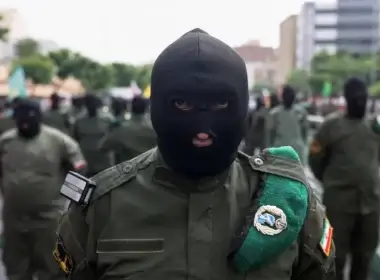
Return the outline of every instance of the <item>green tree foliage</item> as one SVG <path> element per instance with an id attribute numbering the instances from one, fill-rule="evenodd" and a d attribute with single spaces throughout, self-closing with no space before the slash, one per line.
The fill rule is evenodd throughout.
<path id="1" fill-rule="evenodd" d="M 152 65 L 148 64 L 150 65 L 145 65 L 138 67 L 137 68 L 136 79 L 135 79 L 139 87 L 144 90 L 150 83 L 151 78 L 152 66 Z"/>
<path id="2" fill-rule="evenodd" d="M 311 91 L 309 83 L 309 76 L 307 72 L 298 68 L 291 73 L 287 79 L 287 84 L 291 85 L 293 87 L 298 91 L 303 93 L 305 96 L 309 95 Z"/>
<path id="3" fill-rule="evenodd" d="M 53 76 L 54 68 L 54 64 L 49 57 L 44 56 L 40 55 L 34 55 L 16 60 L 13 64 L 13 68 L 20 66 L 24 69 L 25 74 L 26 78 L 32 80 L 34 84 L 49 84 Z"/>
<path id="4" fill-rule="evenodd" d="M 253 86 L 252 91 L 255 93 L 261 93 L 265 90 L 268 90 L 270 92 L 275 92 L 276 90 L 276 88 L 271 85 L 264 83 L 257 83 Z"/>
<path id="5" fill-rule="evenodd" d="M 15 47 L 17 55 L 21 58 L 25 58 L 28 57 L 33 56 L 39 53 L 39 43 L 35 40 L 31 38 L 24 38 L 26 39 L 22 39 L 17 42 Z"/>
<path id="6" fill-rule="evenodd" d="M 111 66 L 113 68 L 115 81 L 115 86 L 120 87 L 128 87 L 131 83 L 134 79 L 135 80 L 138 75 L 138 70 L 134 65 L 119 63 L 112 63 Z"/>
<path id="7" fill-rule="evenodd" d="M 7 40 L 7 36 L 9 32 L 9 29 L 3 26 L 1 26 L 0 29 L 0 41 L 5 41 Z M 4 20 L 4 16 L 0 14 L 0 23 Z"/>

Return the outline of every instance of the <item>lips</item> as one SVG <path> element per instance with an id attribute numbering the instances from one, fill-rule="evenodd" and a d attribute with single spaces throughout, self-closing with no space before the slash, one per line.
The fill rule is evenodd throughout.
<path id="1" fill-rule="evenodd" d="M 212 139 L 204 139 L 194 138 L 192 142 L 194 146 L 199 147 L 207 147 L 212 145 L 213 141 Z"/>

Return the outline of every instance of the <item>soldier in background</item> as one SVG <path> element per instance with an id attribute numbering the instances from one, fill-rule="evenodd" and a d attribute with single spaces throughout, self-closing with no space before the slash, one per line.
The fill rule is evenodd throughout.
<path id="1" fill-rule="evenodd" d="M 14 118 L 17 128 L 9 130 L 0 136 L 0 171 L 1 181 L 0 185 L 4 200 L 3 211 L 3 236 L 4 240 L 3 257 L 7 275 L 9 280 L 32 280 L 35 275 L 40 280 L 55 280 L 59 273 L 51 259 L 51 251 L 54 247 L 55 228 L 66 204 L 66 200 L 60 196 L 60 190 L 64 177 L 69 170 L 74 170 L 78 172 L 84 172 L 85 162 L 78 145 L 73 139 L 57 130 L 41 124 L 42 115 L 38 104 L 26 99 L 20 101 L 14 110 Z"/>
<path id="2" fill-rule="evenodd" d="M 265 125 L 267 117 L 268 110 L 265 106 L 264 100 L 262 96 L 256 97 L 256 108 L 249 114 L 248 123 L 248 128 L 246 136 L 244 142 L 243 152 L 249 155 L 253 155 L 261 151 L 266 147 L 265 134 Z"/>
<path id="3" fill-rule="evenodd" d="M 70 126 L 74 123 L 76 119 L 78 119 L 82 117 L 86 114 L 85 104 L 85 100 L 84 96 L 77 95 L 73 95 L 71 101 L 71 108 L 69 112 L 69 122 Z"/>
<path id="4" fill-rule="evenodd" d="M 114 119 L 114 121 L 112 125 L 112 128 L 115 128 L 121 125 L 126 121 L 125 116 L 127 109 L 127 102 L 125 99 L 118 97 L 112 97 L 111 100 L 111 106 L 112 112 Z"/>
<path id="5" fill-rule="evenodd" d="M 67 114 L 62 112 L 61 109 L 61 98 L 57 93 L 53 93 L 50 97 L 50 108 L 48 111 L 44 113 L 43 118 L 43 122 L 47 125 L 55 128 L 63 132 L 68 133 L 69 129 L 69 121 L 68 116 Z"/>
<path id="6" fill-rule="evenodd" d="M 306 150 L 308 134 L 308 129 L 307 112 L 300 106 L 295 106 L 296 95 L 295 91 L 291 86 L 285 85 L 282 90 L 282 104 L 272 109 L 269 114 L 267 121 L 266 130 L 265 132 L 268 146 L 274 147 L 287 146 L 291 146 L 296 150 L 300 157 L 302 162 L 306 163 Z"/>
<path id="7" fill-rule="evenodd" d="M 367 89 L 364 83 L 356 78 L 349 78 L 344 85 L 344 95 L 347 105 L 346 112 L 337 112 L 328 117 L 317 132 L 310 148 L 309 163 L 314 174 L 323 184 L 324 191 L 323 201 L 326 206 L 327 214 L 334 229 L 337 253 L 336 260 L 337 280 L 343 280 L 344 270 L 348 254 L 351 254 L 351 265 L 350 280 L 367 280 L 370 267 L 379 239 L 379 213 L 380 191 L 379 168 L 380 142 L 380 130 L 377 124 L 366 120 L 366 105 L 368 97 Z"/>
<path id="8" fill-rule="evenodd" d="M 121 125 L 115 128 L 101 140 L 99 144 L 100 150 L 106 153 L 111 151 L 112 153 L 116 164 L 129 160 L 139 155 L 156 146 L 156 135 L 149 120 L 145 117 L 148 106 L 148 102 L 145 98 L 138 96 L 133 98 L 131 107 L 132 111 L 132 118 L 127 122 L 122 123 Z"/>
<path id="9" fill-rule="evenodd" d="M 85 96 L 85 106 L 87 111 L 86 114 L 78 118 L 74 123 L 72 129 L 72 134 L 75 140 L 77 140 L 88 163 L 87 175 L 91 176 L 107 168 L 111 165 L 111 160 L 109 156 L 99 150 L 98 145 L 99 141 L 110 131 L 110 124 L 109 120 L 103 117 L 100 111 L 102 107 L 102 101 L 95 95 L 90 93 Z"/>

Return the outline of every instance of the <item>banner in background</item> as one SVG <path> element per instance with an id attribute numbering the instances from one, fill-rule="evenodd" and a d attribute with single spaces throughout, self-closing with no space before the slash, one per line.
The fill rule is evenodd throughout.
<path id="1" fill-rule="evenodd" d="M 22 67 L 17 67 L 13 72 L 12 74 L 8 79 L 9 88 L 8 99 L 12 99 L 16 97 L 27 97 L 28 95 L 26 87 L 26 82 L 25 75 L 24 71 Z"/>

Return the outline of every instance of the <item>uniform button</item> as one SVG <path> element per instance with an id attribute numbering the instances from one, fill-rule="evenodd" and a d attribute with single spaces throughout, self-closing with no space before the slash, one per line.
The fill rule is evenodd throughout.
<path id="1" fill-rule="evenodd" d="M 262 166 L 264 163 L 264 161 L 260 158 L 255 158 L 254 160 L 254 164 L 258 166 Z"/>
<path id="2" fill-rule="evenodd" d="M 123 169 L 123 172 L 126 173 L 130 173 L 131 172 L 133 168 L 131 164 L 127 164 Z"/>

